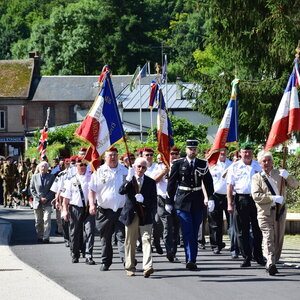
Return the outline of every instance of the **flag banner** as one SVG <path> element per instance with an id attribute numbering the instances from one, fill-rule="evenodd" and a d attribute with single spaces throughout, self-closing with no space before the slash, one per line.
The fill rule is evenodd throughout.
<path id="1" fill-rule="evenodd" d="M 146 77 L 147 75 L 147 64 L 148 66 L 147 62 L 142 68 L 141 70 L 140 67 L 137 68 L 132 78 L 130 86 L 130 90 L 131 92 L 135 88 L 137 84 L 140 79 Z"/>
<path id="2" fill-rule="evenodd" d="M 295 59 L 295 65 L 293 71 L 290 76 L 285 90 L 278 108 L 266 143 L 265 150 L 268 150 L 273 147 L 288 140 L 292 132 L 295 131 L 300 130 L 300 113 L 297 86 L 299 83 L 299 72 L 298 59 Z"/>
<path id="3" fill-rule="evenodd" d="M 170 120 L 168 116 L 168 112 L 165 103 L 162 91 L 160 88 L 158 91 L 159 94 L 158 99 L 157 127 L 158 152 L 159 150 L 163 162 L 166 166 L 170 167 L 170 149 L 174 144 L 173 134 Z"/>
<path id="4" fill-rule="evenodd" d="M 99 83 L 103 82 L 104 77 L 109 71 L 110 73 L 110 69 L 111 69 L 109 65 L 105 65 L 102 69 L 102 71 L 98 79 L 98 82 L 101 82 Z"/>
<path id="5" fill-rule="evenodd" d="M 161 78 L 161 83 L 165 84 L 164 83 L 166 82 L 167 76 L 167 56 L 165 55 L 164 65 L 163 66 Z"/>
<path id="6" fill-rule="evenodd" d="M 90 146 L 85 157 L 86 160 L 90 161 L 94 170 L 99 166 L 101 162 L 100 160 L 105 151 L 110 148 L 115 144 L 124 139 L 124 132 L 116 101 L 116 100 L 109 72 L 108 71 L 103 80 L 103 86 L 94 102 L 92 107 L 83 121 L 74 134 L 89 144 Z"/>
<path id="7" fill-rule="evenodd" d="M 47 114 L 45 123 L 44 127 L 41 131 L 41 135 L 38 144 L 38 149 L 40 156 L 40 161 L 42 161 L 46 156 L 46 152 L 48 136 L 48 125 L 50 114 L 50 107 L 48 107 L 47 110 Z"/>
<path id="8" fill-rule="evenodd" d="M 230 100 L 226 109 L 222 120 L 219 126 L 216 136 L 214 140 L 213 145 L 206 156 L 206 160 L 207 158 L 210 166 L 211 166 L 217 163 L 220 151 L 225 148 L 227 143 L 233 143 L 238 141 L 238 100 L 237 96 L 238 92 L 239 79 L 232 80 L 232 89 L 231 96 Z"/>
<path id="9" fill-rule="evenodd" d="M 135 89 L 135 81 L 140 71 L 140 67 L 137 67 L 137 68 L 134 73 L 130 84 L 130 91 L 134 91 L 132 90 Z"/>
<path id="10" fill-rule="evenodd" d="M 150 87 L 150 93 L 149 106 L 152 110 L 154 105 L 154 104 L 157 100 L 157 95 L 159 87 L 158 88 L 158 83 L 154 81 L 152 81 Z"/>

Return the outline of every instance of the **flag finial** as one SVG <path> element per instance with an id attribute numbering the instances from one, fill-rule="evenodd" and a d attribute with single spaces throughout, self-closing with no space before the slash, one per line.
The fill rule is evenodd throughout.
<path id="1" fill-rule="evenodd" d="M 298 58 L 299 58 L 300 48 L 300 40 L 298 40 L 298 44 L 296 50 L 295 48 L 296 53 L 295 57 Z"/>

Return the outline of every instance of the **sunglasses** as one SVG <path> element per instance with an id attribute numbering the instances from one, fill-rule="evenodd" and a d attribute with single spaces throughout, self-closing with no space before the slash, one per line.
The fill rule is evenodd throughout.
<path id="1" fill-rule="evenodd" d="M 149 156 L 153 156 L 153 153 L 148 153 L 150 154 L 146 154 L 144 155 L 148 157 Z"/>
<path id="2" fill-rule="evenodd" d="M 148 167 L 139 165 L 135 167 L 145 169 Z"/>
<path id="3" fill-rule="evenodd" d="M 81 167 L 86 166 L 88 165 L 84 163 L 80 163 L 79 166 Z"/>
<path id="4" fill-rule="evenodd" d="M 174 152 L 169 153 L 172 155 L 178 155 L 180 153 Z"/>

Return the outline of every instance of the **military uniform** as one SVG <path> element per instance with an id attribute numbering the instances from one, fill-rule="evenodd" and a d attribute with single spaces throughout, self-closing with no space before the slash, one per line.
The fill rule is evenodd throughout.
<path id="1" fill-rule="evenodd" d="M 9 206 L 12 206 L 12 199 L 8 204 L 8 196 L 10 196 L 14 191 L 17 186 L 17 181 L 19 177 L 19 173 L 16 165 L 12 163 L 10 164 L 7 162 L 2 168 L 2 173 L 3 185 L 3 189 L 4 207 L 6 207 L 9 203 Z"/>
<path id="2" fill-rule="evenodd" d="M 170 177 L 168 183 L 167 190 L 168 196 L 166 200 L 166 204 L 173 205 L 177 211 L 181 225 L 186 256 L 187 268 L 192 269 L 197 268 L 196 264 L 197 250 L 197 240 L 199 228 L 202 220 L 204 205 L 204 196 L 201 186 L 203 181 L 210 200 L 214 192 L 212 176 L 210 174 L 207 161 L 196 158 L 192 159 L 193 162 L 191 166 L 191 160 L 187 158 L 176 160 L 171 169 Z"/>

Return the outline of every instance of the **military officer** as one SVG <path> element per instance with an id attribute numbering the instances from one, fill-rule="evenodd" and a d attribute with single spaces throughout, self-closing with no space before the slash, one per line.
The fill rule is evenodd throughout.
<path id="1" fill-rule="evenodd" d="M 196 261 L 197 255 L 197 238 L 200 224 L 202 220 L 204 205 L 204 197 L 201 186 L 203 181 L 209 199 L 212 203 L 214 190 L 212 177 L 209 170 L 207 161 L 196 158 L 198 150 L 198 140 L 187 140 L 186 145 L 186 158 L 175 161 L 171 169 L 170 177 L 168 183 L 167 190 L 168 196 L 166 199 L 165 209 L 170 213 L 174 207 L 178 215 L 181 225 L 186 257 L 186 268 L 192 270 L 197 269 Z"/>
<path id="2" fill-rule="evenodd" d="M 2 173 L 3 185 L 3 189 L 4 207 L 5 207 L 9 204 L 9 207 L 12 207 L 12 200 L 11 198 L 9 203 L 8 202 L 8 197 L 12 198 L 11 197 L 11 195 L 14 191 L 17 186 L 17 182 L 19 177 L 19 173 L 15 164 L 13 164 L 13 158 L 9 155 L 6 159 L 6 163 L 2 168 Z"/>

